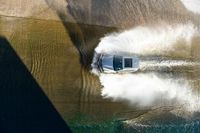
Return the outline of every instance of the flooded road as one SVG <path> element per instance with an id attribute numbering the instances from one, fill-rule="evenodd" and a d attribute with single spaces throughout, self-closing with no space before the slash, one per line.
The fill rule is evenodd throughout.
<path id="1" fill-rule="evenodd" d="M 62 1 L 64 4 L 51 0 L 46 0 L 46 4 L 58 17 L 45 19 L 41 17 L 34 17 L 35 14 L 28 16 L 20 16 L 6 12 L 0 16 L 0 35 L 6 37 L 22 61 L 58 111 L 74 132 L 135 132 L 139 131 L 144 132 L 168 132 L 172 131 L 179 132 L 199 132 L 199 109 L 195 107 L 199 105 L 200 69 L 200 56 L 199 51 L 200 47 L 199 28 L 200 21 L 198 12 L 193 12 L 187 9 L 181 1 L 167 0 L 166 1 L 144 0 L 123 1 L 119 0 L 81 0 L 71 1 L 73 0 Z M 111 53 L 118 54 L 125 52 L 132 54 L 137 54 L 145 58 L 144 67 L 149 70 L 139 72 L 135 74 L 123 75 L 105 75 L 97 76 L 91 72 L 92 68 L 91 66 L 95 50 L 100 53 Z M 194 100 L 189 104 L 195 108 L 195 110 L 186 110 L 184 105 L 195 96 Z M 167 66 L 171 71 L 160 70 L 158 64 Z M 159 55 L 160 59 L 154 58 L 154 62 L 148 62 L 148 58 Z M 180 60 L 182 63 L 175 64 L 169 60 Z M 169 61 L 162 64 L 159 60 L 164 59 Z M 193 65 L 184 65 L 184 62 L 189 62 Z M 163 91 L 158 92 L 159 88 Z"/>

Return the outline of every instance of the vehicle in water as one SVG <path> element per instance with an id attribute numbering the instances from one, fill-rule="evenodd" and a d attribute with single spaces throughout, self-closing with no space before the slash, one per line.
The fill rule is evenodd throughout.
<path id="1" fill-rule="evenodd" d="M 139 59 L 136 55 L 130 56 L 113 55 L 110 55 L 102 54 L 98 56 L 97 64 L 98 66 L 99 71 L 105 73 L 123 73 L 134 72 L 138 71 L 139 67 Z"/>

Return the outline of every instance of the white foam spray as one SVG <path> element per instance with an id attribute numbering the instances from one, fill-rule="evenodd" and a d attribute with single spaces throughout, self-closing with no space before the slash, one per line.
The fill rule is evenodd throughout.
<path id="1" fill-rule="evenodd" d="M 190 86 L 186 80 L 182 79 L 176 79 L 167 75 L 165 78 L 159 76 L 154 73 L 149 73 L 151 74 L 126 74 L 122 75 L 108 74 L 101 74 L 100 79 L 101 82 L 104 87 L 102 91 L 102 96 L 106 98 L 110 98 L 116 101 L 120 100 L 129 102 L 131 104 L 135 104 L 141 106 L 139 107 L 152 106 L 156 106 L 154 105 L 159 104 L 161 105 L 166 103 L 166 101 L 168 102 L 172 102 L 173 100 L 173 104 L 186 105 L 185 107 L 190 110 L 194 110 L 199 109 L 199 104 L 198 97 L 197 97 L 192 94 L 192 90 Z"/>
<path id="2" fill-rule="evenodd" d="M 100 74 L 100 81 L 103 87 L 102 90 L 102 96 L 105 98 L 110 98 L 116 101 L 120 101 L 120 100 L 129 102 L 131 104 L 135 104 L 141 107 L 149 106 L 153 106 L 158 103 L 165 104 L 165 101 L 173 102 L 176 101 L 176 103 L 181 104 L 187 105 L 186 108 L 192 110 L 198 110 L 200 105 L 197 97 L 192 93 L 192 89 L 190 85 L 186 79 L 182 78 L 176 78 L 172 76 L 159 76 L 154 72 L 150 73 L 124 74 L 123 75 L 117 74 Z M 190 57 L 193 38 L 199 36 L 199 32 L 197 28 L 192 24 L 182 24 L 173 26 L 167 25 L 162 25 L 154 27 L 141 26 L 119 33 L 115 33 L 108 35 L 101 39 L 100 43 L 95 50 L 96 53 L 113 54 L 121 54 L 125 53 L 130 54 L 135 54 L 145 56 L 153 55 L 160 56 Z M 168 60 L 161 62 L 155 61 L 150 63 L 146 62 L 142 64 L 144 68 L 149 65 L 150 66 L 165 66 L 170 67 L 174 66 L 195 65 L 194 63 L 185 61 Z"/>
<path id="3" fill-rule="evenodd" d="M 191 24 L 181 24 L 175 26 L 163 25 L 155 27 L 148 27 L 140 26 L 133 29 L 127 30 L 123 32 L 119 33 L 114 33 L 102 38 L 98 46 L 95 50 L 98 54 L 99 53 L 120 54 L 125 52 L 126 53 L 136 54 L 143 55 L 170 55 L 170 56 L 174 55 L 183 57 L 190 56 L 191 48 L 191 42 L 194 36 L 198 35 L 198 29 Z"/>
<path id="4" fill-rule="evenodd" d="M 181 1 L 188 10 L 194 12 L 192 13 L 196 13 L 200 14 L 200 1 L 198 0 L 181 0 Z"/>

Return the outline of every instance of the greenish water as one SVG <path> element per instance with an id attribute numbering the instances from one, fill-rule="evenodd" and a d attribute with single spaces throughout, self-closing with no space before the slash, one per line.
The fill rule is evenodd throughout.
<path id="1" fill-rule="evenodd" d="M 120 132 L 122 127 L 121 128 L 122 124 L 121 121 L 113 118 L 114 119 L 104 120 L 96 121 L 93 117 L 93 119 L 89 117 L 91 116 L 82 115 L 75 115 L 77 116 L 73 119 L 68 121 L 68 123 L 70 126 L 73 132 L 77 132 L 77 133 L 81 132 L 85 133 L 87 132 L 100 133 L 104 132 L 111 133 L 116 133 Z"/>
<path id="2" fill-rule="evenodd" d="M 130 126 L 124 125 L 123 121 L 118 119 L 114 119 L 103 121 L 94 122 L 93 120 L 88 122 L 84 119 L 88 119 L 88 117 L 84 116 L 86 117 L 81 117 L 73 122 L 68 121 L 71 128 L 73 132 L 80 133 L 85 133 L 89 132 L 96 133 L 100 133 L 104 132 L 109 133 L 136 133 L 140 132 L 145 133 L 186 133 L 196 133 L 200 132 L 200 121 L 198 120 L 191 121 L 185 122 L 187 121 L 181 121 L 174 123 L 173 122 L 162 124 L 154 124 L 148 125 L 136 124 L 132 126 Z"/>

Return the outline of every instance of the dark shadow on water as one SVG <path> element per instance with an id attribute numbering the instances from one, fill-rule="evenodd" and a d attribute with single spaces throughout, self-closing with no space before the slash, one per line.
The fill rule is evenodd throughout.
<path id="1" fill-rule="evenodd" d="M 36 81 L 23 63 L 18 56 L 9 43 L 6 38 L 0 36 L 0 132 L 3 133 L 65 133 L 70 132 L 69 128 L 53 106 Z"/>
<path id="2" fill-rule="evenodd" d="M 105 36 L 105 34 L 107 34 L 117 29 L 113 27 L 108 27 L 102 26 L 92 25 L 80 23 L 70 23 L 67 18 L 66 13 L 65 13 L 58 11 L 57 10 L 57 14 L 61 20 L 67 32 L 68 32 L 72 42 L 79 52 L 80 56 L 80 62 L 83 67 L 87 69 L 90 69 L 94 53 L 94 51 L 98 44 L 101 38 Z M 71 8 L 67 7 L 66 7 L 69 12 L 70 13 Z M 73 18 L 73 14 L 71 14 Z"/>

